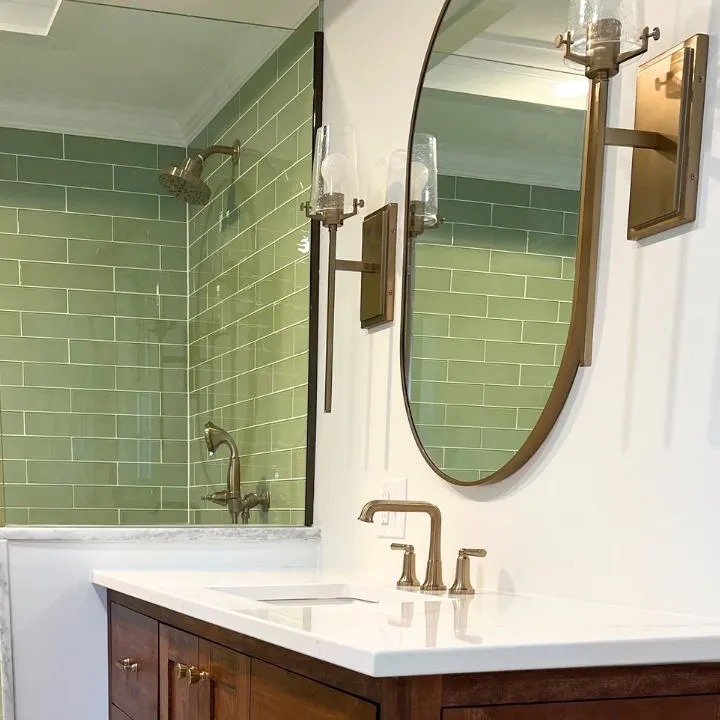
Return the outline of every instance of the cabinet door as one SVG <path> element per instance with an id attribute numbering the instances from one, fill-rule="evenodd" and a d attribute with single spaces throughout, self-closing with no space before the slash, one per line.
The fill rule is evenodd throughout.
<path id="1" fill-rule="evenodd" d="M 286 720 L 294 718 L 305 720 L 377 720 L 377 706 L 276 667 L 253 659 L 251 663 L 251 687 L 250 720 Z"/>
<path id="2" fill-rule="evenodd" d="M 720 696 L 698 696 L 691 697 L 640 699 L 616 701 L 602 701 L 571 703 L 552 703 L 540 705 L 507 706 L 486 708 L 447 710 L 443 713 L 443 720 L 691 720 L 716 720 L 720 715 Z"/>
<path id="3" fill-rule="evenodd" d="M 160 699 L 160 720 L 206 720 L 199 713 L 199 683 L 191 684 L 187 676 L 181 677 L 180 671 L 198 667 L 199 661 L 199 641 L 197 637 L 170 627 L 161 625 L 159 635 L 159 657 L 160 675 L 159 679 Z"/>
<path id="4" fill-rule="evenodd" d="M 243 655 L 201 639 L 199 643 L 199 668 L 208 674 L 207 679 L 199 686 L 199 698 L 201 715 L 200 720 L 249 720 L 250 686 L 250 660 Z"/>

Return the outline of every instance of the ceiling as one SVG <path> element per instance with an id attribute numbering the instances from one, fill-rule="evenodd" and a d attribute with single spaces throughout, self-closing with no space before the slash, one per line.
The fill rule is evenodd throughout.
<path id="1" fill-rule="evenodd" d="M 105 0 L 64 0 L 47 38 L 0 31 L 0 66 L 13 69 L 0 75 L 0 125 L 186 146 L 227 101 L 317 5 L 310 0 L 243 0 L 124 0 L 121 8 Z M 190 17 L 187 13 L 195 13 L 206 17 Z"/>

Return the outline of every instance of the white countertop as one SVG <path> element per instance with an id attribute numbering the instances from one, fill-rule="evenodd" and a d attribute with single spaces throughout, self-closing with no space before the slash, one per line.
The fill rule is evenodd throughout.
<path id="1" fill-rule="evenodd" d="M 478 591 L 475 597 L 459 600 L 372 586 L 332 576 L 292 571 L 268 574 L 228 572 L 94 572 L 93 583 L 148 602 L 364 674 L 376 677 L 599 666 L 704 662 L 720 661 L 720 619 L 704 618 L 551 598 Z M 298 597 L 312 597 L 312 584 L 344 583 L 346 593 L 374 601 L 352 605 L 290 606 L 274 605 L 223 592 L 219 588 L 273 597 L 271 586 L 298 587 Z"/>

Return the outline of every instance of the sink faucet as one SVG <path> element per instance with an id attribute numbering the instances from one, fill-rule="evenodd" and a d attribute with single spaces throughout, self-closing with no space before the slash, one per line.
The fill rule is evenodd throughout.
<path id="1" fill-rule="evenodd" d="M 376 513 L 385 511 L 409 513 L 414 512 L 421 512 L 429 515 L 431 523 L 429 553 L 425 580 L 421 587 L 422 591 L 435 591 L 440 592 L 446 590 L 442 576 L 441 541 L 441 513 L 438 507 L 430 503 L 417 501 L 383 500 L 372 500 L 364 506 L 358 518 L 360 521 L 371 523 Z"/>

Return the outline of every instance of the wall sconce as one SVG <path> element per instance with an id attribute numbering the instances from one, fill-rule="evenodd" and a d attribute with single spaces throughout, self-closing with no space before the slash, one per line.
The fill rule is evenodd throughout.
<path id="1" fill-rule="evenodd" d="M 708 51 L 708 35 L 696 35 L 673 49 L 639 67 L 637 81 L 635 129 L 607 128 L 608 80 L 617 74 L 621 64 L 646 52 L 651 39 L 660 39 L 660 29 L 641 28 L 638 0 L 570 0 L 569 31 L 555 39 L 556 48 L 564 48 L 566 61 L 582 64 L 591 83 L 588 108 L 585 153 L 583 167 L 579 254 L 577 260 L 577 272 L 587 278 L 587 283 L 577 283 L 588 296 L 576 299 L 585 331 L 581 365 L 588 366 L 592 359 L 592 339 L 605 146 L 633 147 L 633 153 L 628 228 L 628 239 L 637 240 L 694 221 L 696 213 Z"/>
<path id="2" fill-rule="evenodd" d="M 408 233 L 411 238 L 416 238 L 427 230 L 438 228 L 443 221 L 438 215 L 438 181 L 437 158 L 437 140 L 432 134 L 416 133 L 413 138 L 413 146 L 410 176 L 410 194 L 408 228 Z"/>
<path id="3" fill-rule="evenodd" d="M 347 219 L 357 215 L 358 209 L 364 207 L 364 200 L 357 198 L 357 166 L 354 131 L 349 126 L 339 131 L 323 125 L 317 130 L 313 167 L 313 175 L 310 201 L 300 205 L 308 218 L 321 222 L 329 231 L 327 310 L 324 411 L 329 414 L 332 410 L 334 341 L 335 290 L 336 271 L 362 272 L 360 312 L 361 327 L 367 328 L 391 321 L 393 317 L 395 246 L 397 219 L 397 204 L 389 204 L 365 218 L 363 225 L 362 261 L 337 260 L 337 231 Z"/>

